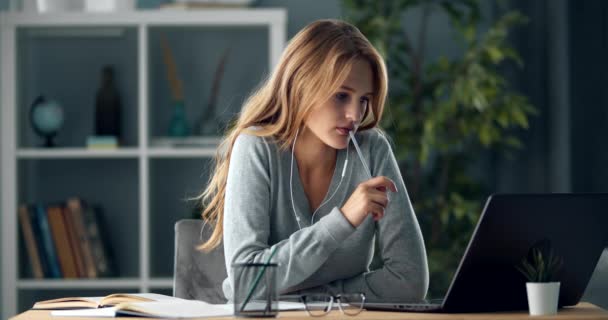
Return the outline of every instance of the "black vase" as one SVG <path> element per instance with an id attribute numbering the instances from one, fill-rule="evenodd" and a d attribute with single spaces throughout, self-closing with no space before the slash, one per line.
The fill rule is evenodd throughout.
<path id="1" fill-rule="evenodd" d="M 95 120 L 95 134 L 98 136 L 115 136 L 120 142 L 121 130 L 121 104 L 120 97 L 114 83 L 114 73 L 111 66 L 104 66 L 101 75 L 101 85 L 97 93 L 96 99 Z"/>

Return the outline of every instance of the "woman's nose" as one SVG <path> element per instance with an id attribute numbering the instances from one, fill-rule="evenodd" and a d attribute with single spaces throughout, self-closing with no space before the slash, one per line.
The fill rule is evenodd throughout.
<path id="1" fill-rule="evenodd" d="M 346 109 L 346 118 L 351 120 L 353 122 L 359 124 L 362 119 L 361 109 L 358 103 L 358 101 L 354 102 L 351 102 Z"/>

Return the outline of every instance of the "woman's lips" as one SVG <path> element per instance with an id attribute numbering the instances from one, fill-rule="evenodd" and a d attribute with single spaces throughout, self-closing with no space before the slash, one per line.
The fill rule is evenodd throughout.
<path id="1" fill-rule="evenodd" d="M 338 127 L 336 129 L 338 133 L 339 134 L 344 136 L 348 136 L 350 130 L 348 128 Z"/>

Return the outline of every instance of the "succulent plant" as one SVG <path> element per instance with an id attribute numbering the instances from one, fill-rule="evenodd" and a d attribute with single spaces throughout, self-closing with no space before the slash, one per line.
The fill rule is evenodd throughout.
<path id="1" fill-rule="evenodd" d="M 563 259 L 556 254 L 550 246 L 543 247 L 532 247 L 527 257 L 522 260 L 521 264 L 515 267 L 527 278 L 528 282 L 541 282 L 539 283 L 553 282 L 558 280 L 558 274 L 563 264 Z"/>

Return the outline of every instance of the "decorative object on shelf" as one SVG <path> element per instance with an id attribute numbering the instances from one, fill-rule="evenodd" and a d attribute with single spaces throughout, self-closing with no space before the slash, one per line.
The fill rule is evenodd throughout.
<path id="1" fill-rule="evenodd" d="M 253 6 L 255 0 L 174 0 L 174 2 L 161 4 L 160 8 L 165 9 L 182 9 L 186 10 L 191 9 L 198 9 L 221 8 L 240 8 Z"/>
<path id="2" fill-rule="evenodd" d="M 136 0 L 84 0 L 84 10 L 92 12 L 110 12 L 125 11 L 134 10 L 136 7 Z"/>
<path id="3" fill-rule="evenodd" d="M 173 111 L 170 122 L 169 126 L 168 135 L 175 137 L 185 137 L 189 135 L 190 131 L 187 121 L 184 102 L 183 100 L 175 100 L 173 106 Z"/>
<path id="4" fill-rule="evenodd" d="M 226 123 L 221 120 L 217 112 L 217 97 L 220 90 L 221 80 L 224 74 L 226 62 L 231 50 L 231 47 L 227 47 L 224 51 L 221 56 L 215 71 L 212 86 L 206 108 L 201 109 L 201 114 L 198 118 L 194 127 L 195 134 L 202 135 L 215 134 L 222 132 Z"/>
<path id="5" fill-rule="evenodd" d="M 20 4 L 19 2 L 15 0 L 11 1 L 11 2 L 13 6 L 11 9 L 15 11 L 19 11 L 19 10 L 26 13 L 34 13 L 39 11 L 38 9 L 37 0 L 21 0 Z"/>
<path id="6" fill-rule="evenodd" d="M 526 288 L 530 315 L 552 315 L 557 313 L 560 285 L 558 274 L 563 263 L 563 259 L 554 253 L 553 249 L 549 240 L 541 240 L 529 250 L 528 254 L 516 268 L 527 278 Z"/>
<path id="7" fill-rule="evenodd" d="M 116 137 L 114 136 L 88 136 L 86 144 L 88 149 L 102 149 L 100 150 L 117 149 L 118 147 L 118 141 Z"/>
<path id="8" fill-rule="evenodd" d="M 80 11 L 93 12 L 112 12 L 134 10 L 136 7 L 136 0 L 21 0 L 21 11 L 26 12 L 46 13 L 55 12 L 76 12 Z"/>
<path id="9" fill-rule="evenodd" d="M 120 140 L 121 134 L 121 109 L 122 109 L 120 97 L 115 86 L 113 67 L 108 65 L 102 68 L 101 77 L 101 84 L 96 96 L 95 111 L 95 135 L 107 137 L 108 136 L 113 136 L 117 141 Z"/>
<path id="10" fill-rule="evenodd" d="M 44 96 L 40 95 L 34 101 L 30 109 L 30 122 L 36 134 L 45 139 L 44 147 L 54 147 L 55 145 L 53 139 L 63 125 L 64 117 L 63 110 L 59 103 L 53 100 L 47 100 Z"/>
<path id="11" fill-rule="evenodd" d="M 186 116 L 182 82 L 177 75 L 177 69 L 173 55 L 165 36 L 161 34 L 160 42 L 163 54 L 163 60 L 166 68 L 167 76 L 173 99 L 173 112 L 170 120 L 168 132 L 169 136 L 178 137 L 184 137 L 189 135 L 190 131 Z"/>
<path id="12" fill-rule="evenodd" d="M 30 12 L 48 13 L 53 12 L 80 11 L 83 9 L 83 0 L 23 0 L 23 11 Z"/>

